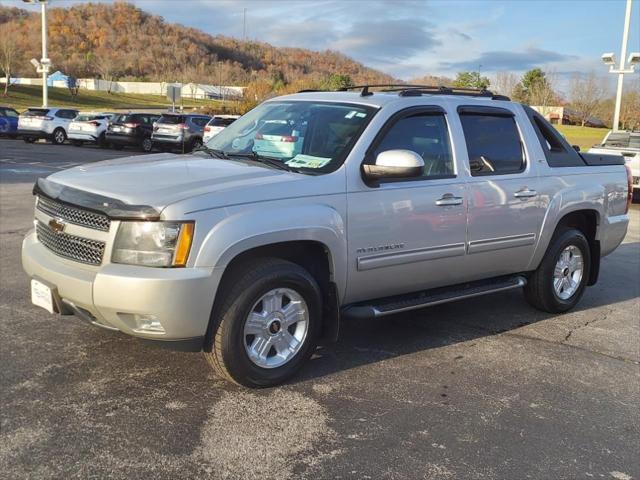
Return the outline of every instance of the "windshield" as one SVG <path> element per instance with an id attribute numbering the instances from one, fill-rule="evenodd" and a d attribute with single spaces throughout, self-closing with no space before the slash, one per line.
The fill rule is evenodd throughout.
<path id="1" fill-rule="evenodd" d="M 164 115 L 163 114 L 157 122 L 157 123 L 164 124 L 180 124 L 185 122 L 185 118 L 184 116 L 176 115 Z"/>
<path id="2" fill-rule="evenodd" d="M 80 114 L 74 119 L 77 121 L 82 122 L 94 120 L 100 120 L 105 118 L 105 116 L 104 115 L 90 114 Z"/>
<path id="3" fill-rule="evenodd" d="M 22 116 L 29 117 L 45 116 L 49 113 L 49 109 L 41 109 L 31 108 L 22 114 L 24 115 Z"/>
<path id="4" fill-rule="evenodd" d="M 307 172 L 326 173 L 337 169 L 344 160 L 375 112 L 374 107 L 334 103 L 289 101 L 291 102 L 265 102 L 234 122 L 220 133 L 207 142 L 207 147 L 223 152 L 227 155 L 253 155 L 275 159 L 284 163 L 289 167 Z"/>

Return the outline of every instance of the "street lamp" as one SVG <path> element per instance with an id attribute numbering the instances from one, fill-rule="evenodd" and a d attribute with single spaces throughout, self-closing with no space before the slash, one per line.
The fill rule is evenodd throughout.
<path id="1" fill-rule="evenodd" d="M 51 62 L 47 55 L 47 31 L 46 8 L 49 0 L 21 0 L 25 3 L 32 4 L 41 4 L 42 19 L 41 23 L 42 33 L 42 57 L 40 61 L 33 59 L 30 61 L 38 73 L 42 73 L 43 91 L 42 89 L 43 107 L 48 107 L 48 94 L 47 75 L 51 67 Z"/>
<path id="2" fill-rule="evenodd" d="M 613 124 L 613 131 L 617 131 L 619 126 L 620 111 L 621 107 L 623 83 L 624 79 L 624 74 L 635 72 L 635 65 L 640 63 L 640 52 L 635 52 L 631 53 L 627 61 L 629 67 L 625 69 L 625 61 L 629 29 L 630 25 L 632 0 L 627 0 L 626 7 L 621 50 L 620 59 L 618 68 L 616 68 L 616 61 L 614 53 L 604 53 L 601 58 L 604 64 L 609 66 L 609 73 L 618 74 L 618 78 L 616 96 Z"/>

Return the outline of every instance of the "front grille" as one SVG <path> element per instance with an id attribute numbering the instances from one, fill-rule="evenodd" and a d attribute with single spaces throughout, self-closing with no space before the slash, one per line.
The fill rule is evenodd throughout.
<path id="1" fill-rule="evenodd" d="M 38 221 L 36 225 L 36 231 L 38 240 L 47 248 L 57 255 L 79 262 L 92 265 L 101 265 L 105 247 L 105 242 L 88 239 L 68 234 L 61 232 L 57 233 L 51 229 L 48 225 Z"/>
<path id="2" fill-rule="evenodd" d="M 93 212 L 70 206 L 50 199 L 39 195 L 37 205 L 37 209 L 50 216 L 66 220 L 67 222 L 97 230 L 108 231 L 110 227 L 110 221 L 109 217 L 103 214 Z"/>

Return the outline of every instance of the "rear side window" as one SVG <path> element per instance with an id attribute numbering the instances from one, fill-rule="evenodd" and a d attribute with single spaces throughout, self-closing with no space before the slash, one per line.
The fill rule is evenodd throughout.
<path id="1" fill-rule="evenodd" d="M 375 161 L 376 156 L 385 151 L 401 149 L 413 151 L 423 158 L 425 165 L 423 171 L 422 178 L 442 178 L 454 175 L 453 157 L 451 151 L 448 130 L 444 114 L 418 113 L 400 119 L 391 126 L 375 149 L 371 161 Z"/>
<path id="2" fill-rule="evenodd" d="M 71 110 L 59 110 L 56 114 L 55 116 L 59 118 L 70 119 L 74 119 L 77 115 L 77 111 Z"/>
<path id="3" fill-rule="evenodd" d="M 515 121 L 512 116 L 477 114 L 472 113 L 460 115 L 469 157 L 470 168 L 472 176 L 511 174 L 522 172 L 525 166 L 523 149 L 520 137 Z"/>
<path id="4" fill-rule="evenodd" d="M 16 110 L 5 108 L 0 108 L 0 116 L 11 117 L 17 118 L 19 116 Z"/>

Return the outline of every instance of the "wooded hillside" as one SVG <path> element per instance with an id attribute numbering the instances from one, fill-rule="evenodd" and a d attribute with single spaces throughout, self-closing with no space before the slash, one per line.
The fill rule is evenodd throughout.
<path id="1" fill-rule="evenodd" d="M 268 81 L 274 84 L 320 82 L 333 73 L 347 74 L 357 83 L 394 82 L 393 77 L 369 68 L 335 51 L 316 52 L 297 48 L 282 48 L 259 42 L 239 40 L 223 36 L 212 36 L 199 30 L 165 22 L 162 17 L 149 14 L 131 4 L 117 2 L 113 4 L 85 4 L 64 8 L 49 8 L 49 54 L 55 68 L 78 78 L 89 77 L 151 81 L 217 83 L 244 85 L 254 81 Z M 17 47 L 17 56 L 11 71 L 14 76 L 37 76 L 28 59 L 40 57 L 40 14 L 35 11 L 0 6 L 0 25 L 3 37 L 13 39 Z"/>

